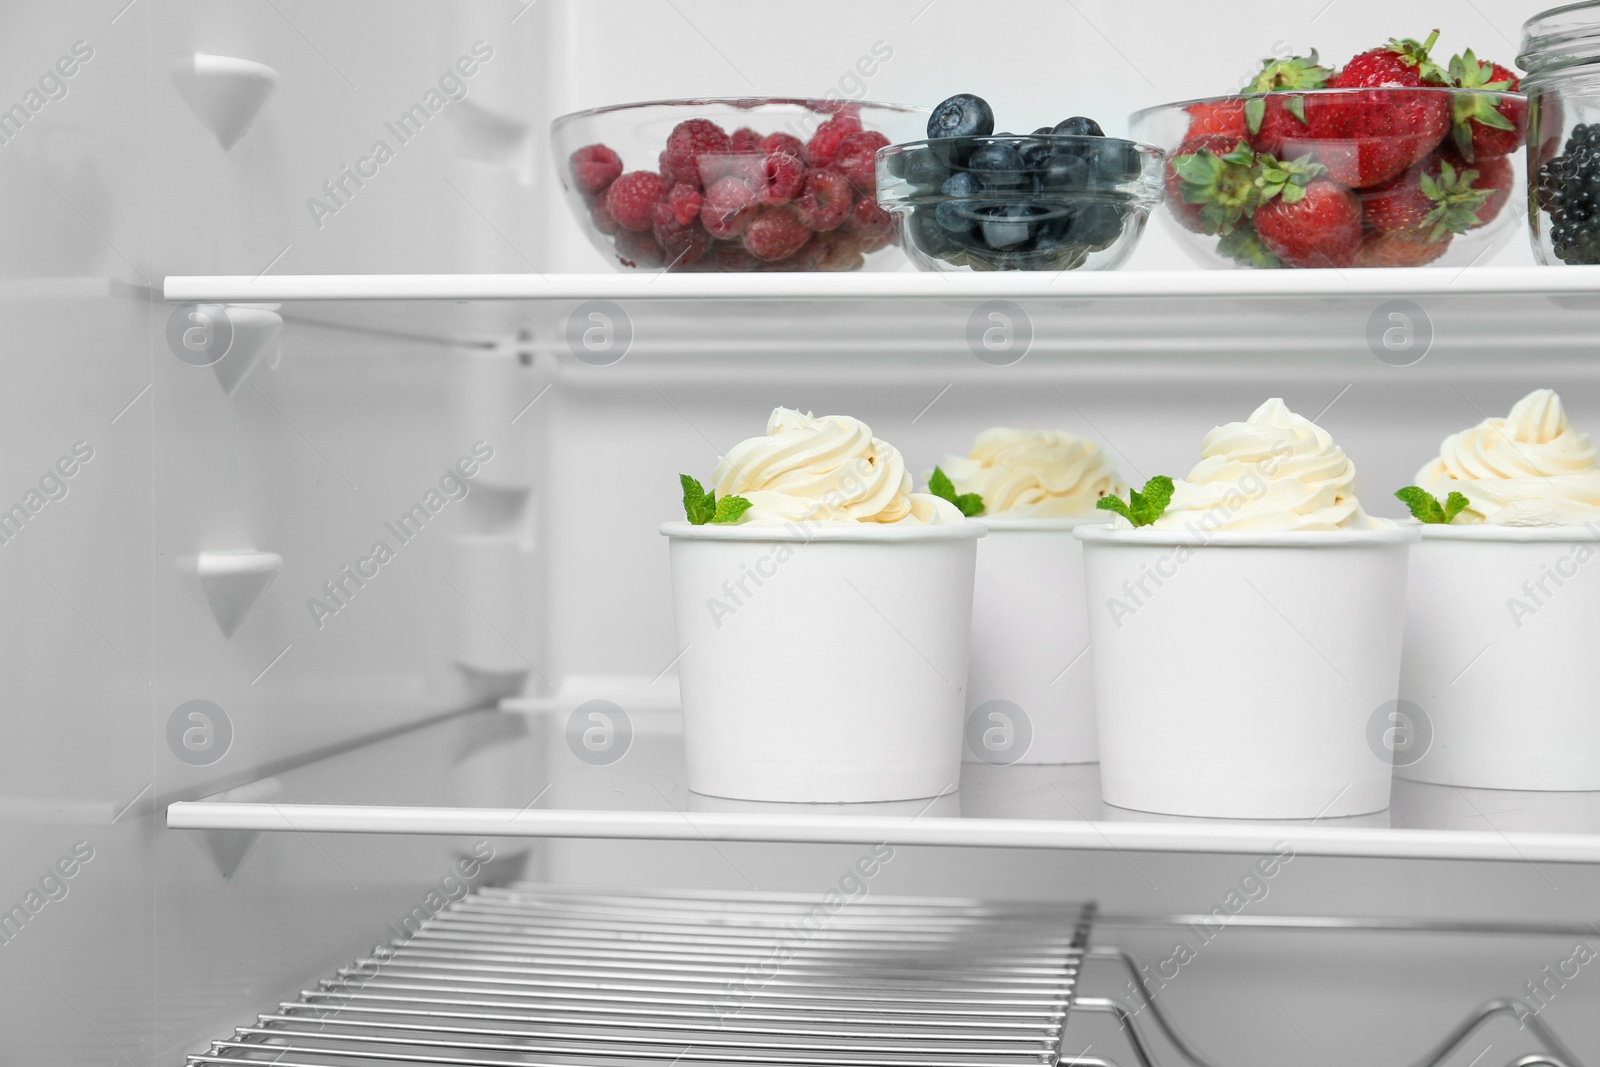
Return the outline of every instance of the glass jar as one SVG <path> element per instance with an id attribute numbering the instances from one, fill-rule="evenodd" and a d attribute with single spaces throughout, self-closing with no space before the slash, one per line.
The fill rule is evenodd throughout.
<path id="1" fill-rule="evenodd" d="M 1528 98 L 1527 172 L 1529 183 L 1530 233 L 1536 257 L 1545 265 L 1600 264 L 1600 0 L 1587 0 L 1548 10 L 1526 21 L 1518 63 L 1527 73 L 1520 86 Z"/>

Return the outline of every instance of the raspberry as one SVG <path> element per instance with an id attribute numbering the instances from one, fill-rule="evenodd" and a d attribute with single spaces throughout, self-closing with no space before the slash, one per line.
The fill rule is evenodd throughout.
<path id="1" fill-rule="evenodd" d="M 734 131 L 730 138 L 730 151 L 736 154 L 764 154 L 761 145 L 762 140 L 761 136 L 747 126 Z"/>
<path id="2" fill-rule="evenodd" d="M 670 269 L 684 268 L 694 264 L 705 256 L 711 245 L 711 236 L 698 224 L 697 216 L 691 216 L 688 222 L 679 222 L 669 200 L 657 204 L 653 211 L 654 218 L 653 235 L 660 246 Z"/>
<path id="3" fill-rule="evenodd" d="M 707 119 L 689 119 L 677 125 L 669 135 L 661 160 L 662 174 L 671 183 L 683 182 L 701 187 L 700 164 L 702 157 L 728 155 L 730 148 L 730 138 L 721 127 Z"/>
<path id="4" fill-rule="evenodd" d="M 746 249 L 760 260 L 769 263 L 784 259 L 800 250 L 810 238 L 811 234 L 793 204 L 761 209 L 745 230 L 743 239 Z"/>
<path id="5" fill-rule="evenodd" d="M 758 153 L 702 157 L 700 168 L 700 187 L 707 189 L 723 178 L 735 177 L 750 185 L 758 188 L 765 184 L 764 173 L 765 157 Z"/>
<path id="6" fill-rule="evenodd" d="M 650 229 L 653 222 L 652 212 L 655 205 L 666 197 L 669 188 L 662 178 L 654 172 L 636 171 L 621 176 L 612 183 L 606 194 L 606 204 L 617 223 L 627 230 L 642 231 Z"/>
<path id="7" fill-rule="evenodd" d="M 835 158 L 839 144 L 847 135 L 861 130 L 860 120 L 854 114 L 840 113 L 820 125 L 804 148 L 804 158 L 811 167 L 823 167 L 831 165 Z"/>
<path id="8" fill-rule="evenodd" d="M 886 136 L 875 131 L 858 131 L 847 135 L 840 140 L 833 164 L 862 196 L 876 199 L 876 168 L 875 157 L 877 150 L 890 144 Z"/>
<path id="9" fill-rule="evenodd" d="M 769 155 L 780 151 L 799 157 L 803 155 L 803 142 L 798 138 L 790 134 L 781 132 L 776 132 L 767 136 L 760 141 L 759 147 L 762 152 Z"/>
<path id="10" fill-rule="evenodd" d="M 796 252 L 783 260 L 762 266 L 764 270 L 783 271 L 815 271 L 828 252 L 827 238 L 823 235 L 812 235 L 810 239 Z"/>
<path id="11" fill-rule="evenodd" d="M 585 197 L 593 197 L 603 193 L 622 172 L 622 162 L 616 152 L 600 143 L 579 148 L 569 157 L 569 167 L 576 186 Z"/>
<path id="12" fill-rule="evenodd" d="M 752 217 L 751 209 L 757 202 L 759 194 L 755 187 L 739 178 L 730 176 L 717 180 L 706 192 L 700 212 L 701 223 L 714 238 L 736 238 L 744 232 Z"/>
<path id="13" fill-rule="evenodd" d="M 702 203 L 702 197 L 699 191 L 692 186 L 681 183 L 672 187 L 665 204 L 670 210 L 672 215 L 680 226 L 687 226 L 699 216 Z"/>
<path id="14" fill-rule="evenodd" d="M 663 265 L 665 260 L 662 248 L 651 233 L 623 230 L 615 237 L 615 251 L 620 262 L 629 267 L 657 267 Z"/>
<path id="15" fill-rule="evenodd" d="M 744 246 L 741 241 L 719 241 L 715 243 L 711 259 L 715 270 L 725 272 L 749 272 L 759 268 L 760 262 Z"/>
<path id="16" fill-rule="evenodd" d="M 855 203 L 843 227 L 858 239 L 863 253 L 870 253 L 880 249 L 889 243 L 893 230 L 892 219 L 873 200 L 863 197 Z"/>
<path id="17" fill-rule="evenodd" d="M 815 270 L 827 272 L 858 270 L 864 264 L 863 248 L 856 235 L 840 232 L 817 236 L 823 241 L 823 253 L 815 264 Z"/>
<path id="18" fill-rule="evenodd" d="M 616 234 L 621 228 L 609 209 L 606 197 L 601 197 L 590 203 L 590 212 L 593 223 L 598 231 L 603 234 L 610 235 Z"/>
<path id="19" fill-rule="evenodd" d="M 775 152 L 764 157 L 762 171 L 763 195 L 761 204 L 774 206 L 788 202 L 800 194 L 805 184 L 806 168 L 799 156 L 785 152 Z"/>
<path id="20" fill-rule="evenodd" d="M 842 223 L 853 207 L 854 199 L 849 181 L 837 170 L 828 168 L 809 172 L 806 177 L 804 190 L 795 202 L 803 223 L 813 231 L 822 232 L 832 230 Z"/>

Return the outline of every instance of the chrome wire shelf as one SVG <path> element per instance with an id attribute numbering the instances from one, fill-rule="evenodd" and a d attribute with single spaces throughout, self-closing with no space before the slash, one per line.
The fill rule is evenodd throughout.
<path id="1" fill-rule="evenodd" d="M 580 894 L 533 886 L 481 889 L 451 906 L 414 933 L 361 959 L 188 1061 L 191 1065 L 259 1063 L 290 1067 L 362 1067 L 396 1063 L 486 1067 L 508 1064 L 738 1063 L 852 1067 L 995 1067 L 1054 1063 L 1087 943 L 1093 907 L 867 897 L 856 901 L 764 894 Z"/>
<path id="2" fill-rule="evenodd" d="M 279 1067 L 391 1067 L 402 1064 L 454 1067 L 619 1067 L 623 1065 L 778 1064 L 805 1067 L 1118 1067 L 1118 1060 L 1063 1050 L 1068 1017 L 1106 1015 L 1118 1021 L 1128 1064 L 1156 1067 L 1155 1036 L 1188 1067 L 1213 1067 L 1169 1021 L 1135 957 L 1113 946 L 1090 946 L 1095 905 L 991 904 L 968 900 L 677 892 L 592 892 L 533 885 L 476 890 L 404 936 L 365 956 L 187 1061 L 192 1065 L 273 1064 Z M 1443 1066 L 1482 1027 L 1501 1015 L 1516 1017 L 1540 1049 L 1509 1060 L 1509 1067 L 1582 1067 L 1576 1057 L 1525 1004 L 1501 998 L 1479 1006 L 1415 1066 Z M 1120 999 L 1082 994 L 1082 971 L 1092 961 L 1123 969 L 1154 1023 L 1154 1036 L 1143 1031 L 1134 1011 Z M 1338 921 L 1279 917 L 1272 928 L 1326 929 Z M 1170 925 L 1182 917 L 1115 920 Z"/>

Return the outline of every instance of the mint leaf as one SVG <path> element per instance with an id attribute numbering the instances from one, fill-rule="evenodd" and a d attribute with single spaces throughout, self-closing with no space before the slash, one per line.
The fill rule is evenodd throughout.
<path id="1" fill-rule="evenodd" d="M 930 493 L 949 502 L 958 508 L 965 517 L 971 517 L 981 514 L 986 508 L 980 494 L 975 493 L 957 494 L 953 482 L 937 465 L 929 479 L 928 489 Z"/>
<path id="2" fill-rule="evenodd" d="M 710 521 L 716 524 L 730 524 L 737 523 L 744 513 L 752 506 L 750 501 L 742 496 L 730 495 L 716 501 L 713 516 Z"/>
<path id="3" fill-rule="evenodd" d="M 1112 511 L 1123 516 L 1135 527 L 1151 525 L 1163 514 L 1173 495 L 1174 484 L 1170 476 L 1158 475 L 1148 479 L 1142 491 L 1130 489 L 1129 500 L 1125 502 L 1114 495 L 1100 498 L 1096 504 L 1097 509 Z"/>
<path id="4" fill-rule="evenodd" d="M 1133 522 L 1133 517 L 1130 511 L 1128 503 L 1113 494 L 1097 499 L 1096 508 L 1100 510 L 1112 511 Z"/>
<path id="5" fill-rule="evenodd" d="M 697 479 L 685 474 L 680 474 L 680 480 L 683 490 L 683 503 L 687 519 L 691 524 L 702 525 L 712 521 L 716 513 L 715 493 L 707 493 Z"/>
<path id="6" fill-rule="evenodd" d="M 1453 512 L 1448 512 L 1431 493 L 1416 486 L 1407 486 L 1395 492 L 1394 496 L 1406 504 L 1414 518 L 1425 524 L 1445 524 L 1468 503 L 1466 498 L 1458 493 L 1452 493 L 1448 499 L 1453 504 L 1455 498 L 1460 498 L 1460 506 Z"/>
<path id="7" fill-rule="evenodd" d="M 959 494 L 952 502 L 966 517 L 973 517 L 982 513 L 985 509 L 985 505 L 980 494 L 975 493 Z"/>
<path id="8" fill-rule="evenodd" d="M 1144 520 L 1140 525 L 1149 525 L 1158 519 L 1169 504 L 1174 491 L 1174 484 L 1171 478 L 1163 475 L 1157 475 L 1147 481 L 1142 494 L 1142 513 Z"/>
<path id="9" fill-rule="evenodd" d="M 1444 507 L 1445 523 L 1451 522 L 1458 514 L 1469 506 L 1469 500 L 1463 493 L 1453 491 L 1448 494 Z"/>

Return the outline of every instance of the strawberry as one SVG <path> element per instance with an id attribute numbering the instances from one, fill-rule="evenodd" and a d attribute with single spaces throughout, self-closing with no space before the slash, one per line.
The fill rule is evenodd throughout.
<path id="1" fill-rule="evenodd" d="M 1436 28 L 1423 43 L 1410 39 L 1391 39 L 1387 44 L 1361 53 L 1351 59 L 1329 84 L 1333 88 L 1363 88 L 1393 86 L 1414 87 L 1429 85 L 1440 86 L 1450 84 L 1446 72 L 1431 59 L 1429 51 L 1440 34 Z"/>
<path id="2" fill-rule="evenodd" d="M 1447 233 L 1442 240 L 1429 243 L 1415 243 L 1393 235 L 1374 233 L 1365 238 L 1357 252 L 1354 265 L 1358 267 L 1419 267 L 1438 259 L 1448 248 L 1453 235 Z"/>
<path id="3" fill-rule="evenodd" d="M 1277 268 L 1283 266 L 1278 258 L 1266 247 L 1250 225 L 1241 223 L 1230 233 L 1222 237 L 1217 246 L 1217 252 L 1243 265 L 1255 268 Z"/>
<path id="4" fill-rule="evenodd" d="M 1247 100 L 1244 110 L 1252 145 L 1259 151 L 1280 157 L 1287 142 L 1304 137 L 1307 131 L 1304 110 L 1304 97 L 1287 93 L 1283 96 L 1257 95 Z M 1262 70 L 1244 91 L 1252 94 L 1274 94 L 1292 90 L 1318 89 L 1325 86 L 1334 72 L 1317 64 L 1318 57 L 1314 48 L 1308 57 L 1295 56 L 1265 61 Z"/>
<path id="5" fill-rule="evenodd" d="M 1185 139 L 1189 140 L 1210 135 L 1221 135 L 1236 141 L 1247 136 L 1244 114 L 1245 100 L 1238 98 L 1227 98 L 1214 101 L 1200 101 L 1189 105 L 1184 109 L 1190 116 L 1190 123 Z"/>
<path id="6" fill-rule="evenodd" d="M 1453 150 L 1453 146 L 1446 145 L 1438 155 L 1460 172 L 1475 170 L 1478 176 L 1472 183 L 1475 189 L 1486 193 L 1483 203 L 1476 211 L 1476 222 L 1472 224 L 1472 228 L 1486 224 L 1498 216 L 1517 188 L 1511 161 L 1505 156 L 1481 157 L 1475 162 L 1469 163 Z"/>
<path id="7" fill-rule="evenodd" d="M 1470 163 L 1481 157 L 1504 156 L 1522 147 L 1526 133 L 1527 103 L 1525 99 L 1492 95 L 1493 90 L 1518 91 L 1520 79 L 1510 70 L 1492 62 L 1479 62 L 1470 48 L 1464 54 L 1453 57 L 1449 65 L 1450 78 L 1456 86 L 1481 92 L 1457 94 L 1454 105 L 1453 130 L 1454 143 L 1461 156 Z"/>
<path id="8" fill-rule="evenodd" d="M 1173 154 L 1166 169 L 1167 201 L 1179 223 L 1192 230 L 1209 234 L 1227 233 L 1239 220 L 1250 215 L 1259 199 L 1253 171 L 1255 155 L 1246 141 L 1215 134 L 1185 141 Z"/>
<path id="9" fill-rule="evenodd" d="M 1306 97 L 1307 140 L 1285 146 L 1285 154 L 1293 156 L 1310 153 L 1326 168 L 1329 179 L 1355 189 L 1376 186 L 1404 172 L 1432 152 L 1449 132 L 1452 113 L 1450 95 L 1431 88 L 1406 89 L 1390 87 Z"/>
<path id="10" fill-rule="evenodd" d="M 1362 239 L 1361 206 L 1354 193 L 1335 182 L 1315 176 L 1304 187 L 1292 182 L 1284 185 L 1281 193 L 1256 207 L 1254 218 L 1255 230 L 1263 245 L 1285 265 L 1291 267 L 1345 267 L 1352 266 Z"/>
<path id="11" fill-rule="evenodd" d="M 1480 173 L 1474 169 L 1459 170 L 1442 156 L 1435 156 L 1425 164 L 1418 166 L 1382 185 L 1364 192 L 1361 198 L 1365 225 L 1371 230 L 1418 244 L 1431 244 L 1479 225 L 1477 213 L 1491 193 L 1474 185 Z"/>

